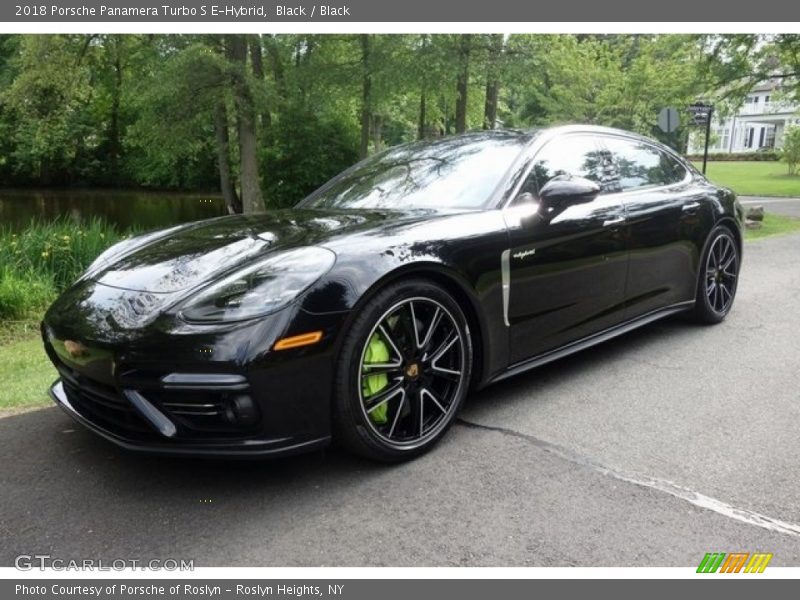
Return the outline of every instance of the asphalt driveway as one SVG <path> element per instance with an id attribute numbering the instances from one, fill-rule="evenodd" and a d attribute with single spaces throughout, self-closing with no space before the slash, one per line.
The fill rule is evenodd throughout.
<path id="1" fill-rule="evenodd" d="M 800 404 L 798 385 L 800 358 L 800 234 L 747 243 L 736 307 L 724 325 L 700 328 L 679 318 L 663 321 L 573 357 L 494 386 L 471 398 L 459 421 L 435 451 L 411 463 L 387 468 L 354 458 L 338 450 L 273 462 L 220 462 L 144 457 L 123 452 L 80 428 L 57 409 L 51 408 L 0 418 L 0 565 L 11 565 L 17 554 L 47 553 L 59 558 L 194 558 L 196 566 L 381 565 L 696 566 L 707 551 L 773 552 L 773 565 L 800 566 L 800 484 L 798 480 Z"/>

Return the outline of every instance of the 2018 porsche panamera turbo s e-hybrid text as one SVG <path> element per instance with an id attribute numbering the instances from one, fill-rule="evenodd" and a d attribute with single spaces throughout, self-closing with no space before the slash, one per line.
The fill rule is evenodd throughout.
<path id="1" fill-rule="evenodd" d="M 57 403 L 85 426 L 126 448 L 165 453 L 240 456 L 276 455 L 320 447 L 335 437 L 356 452 L 388 462 L 413 457 L 434 445 L 452 422 L 468 391 L 568 354 L 675 312 L 686 311 L 703 323 L 721 322 L 733 305 L 742 250 L 742 210 L 731 191 L 712 185 L 685 160 L 657 142 L 621 131 L 595 127 L 567 126 L 528 132 L 480 132 L 391 148 L 343 172 L 290 210 L 210 219 L 132 238 L 108 249 L 49 309 L 41 326 L 46 349 L 61 376 L 50 392 Z"/>

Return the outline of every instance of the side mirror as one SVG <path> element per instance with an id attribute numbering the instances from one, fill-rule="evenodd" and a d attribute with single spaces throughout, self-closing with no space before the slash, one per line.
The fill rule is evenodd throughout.
<path id="1" fill-rule="evenodd" d="M 572 205 L 590 202 L 596 198 L 600 191 L 600 187 L 597 183 L 581 177 L 557 176 L 546 183 L 539 192 L 540 200 L 547 210 L 561 211 Z"/>

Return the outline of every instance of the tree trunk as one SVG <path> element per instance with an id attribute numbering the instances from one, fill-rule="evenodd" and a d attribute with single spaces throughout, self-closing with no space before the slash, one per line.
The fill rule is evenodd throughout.
<path id="1" fill-rule="evenodd" d="M 362 55 L 362 67 L 363 71 L 362 88 L 361 125 L 360 150 L 360 156 L 362 159 L 367 157 L 369 149 L 371 111 L 371 85 L 372 85 L 369 61 L 370 59 L 370 38 L 369 34 L 363 34 L 360 36 Z"/>
<path id="2" fill-rule="evenodd" d="M 422 140 L 427 137 L 427 93 L 428 83 L 427 72 L 424 68 L 421 73 L 420 90 L 419 115 L 418 122 L 418 139 Z M 427 64 L 429 42 L 429 38 L 427 34 L 421 35 L 420 62 L 423 64 Z"/>
<path id="3" fill-rule="evenodd" d="M 497 106 L 500 86 L 498 70 L 501 57 L 503 50 L 503 34 L 493 34 L 490 38 L 489 58 L 487 66 L 486 93 L 484 111 L 483 129 L 495 129 L 497 121 Z"/>
<path id="4" fill-rule="evenodd" d="M 497 80 L 488 81 L 486 87 L 486 97 L 484 111 L 484 118 L 483 129 L 495 129 L 497 120 L 497 104 L 499 92 L 499 86 Z"/>
<path id="5" fill-rule="evenodd" d="M 247 44 L 243 35 L 227 35 L 227 46 L 228 56 L 234 68 L 232 70 L 233 84 L 232 88 L 237 114 L 238 141 L 240 158 L 240 173 L 241 199 L 243 212 L 247 214 L 265 211 L 264 200 L 260 184 L 260 179 L 257 155 L 257 143 L 255 109 L 251 92 L 249 88 L 246 76 L 247 60 Z"/>
<path id="6" fill-rule="evenodd" d="M 283 61 L 281 57 L 280 52 L 275 40 L 272 36 L 267 36 L 264 40 L 273 77 L 275 81 L 276 91 L 280 100 L 285 100 L 287 95 Z"/>
<path id="7" fill-rule="evenodd" d="M 259 35 L 248 35 L 252 70 L 254 78 L 261 84 L 264 82 L 264 72 L 262 47 Z M 271 116 L 269 110 L 264 109 L 259 112 L 261 126 L 264 130 L 268 130 L 271 125 Z"/>
<path id="8" fill-rule="evenodd" d="M 229 214 L 242 213 L 242 205 L 236 191 L 230 168 L 230 161 L 228 121 L 227 111 L 224 103 L 221 99 L 216 102 L 214 117 L 215 134 L 217 153 L 217 159 L 221 192 Z"/>
<path id="9" fill-rule="evenodd" d="M 375 152 L 378 152 L 382 150 L 382 133 L 383 121 L 381 115 L 373 115 L 371 128 L 372 130 L 373 147 Z"/>
<path id="10" fill-rule="evenodd" d="M 119 36 L 115 36 L 113 68 L 114 76 L 109 123 L 109 158 L 111 183 L 115 186 L 119 185 L 119 160 L 121 151 L 119 117 L 120 113 L 121 94 L 123 78 L 123 71 L 120 53 L 120 45 L 122 41 Z"/>
<path id="11" fill-rule="evenodd" d="M 472 34 L 461 34 L 459 37 L 459 69 L 457 81 L 457 91 L 455 111 L 455 127 L 456 133 L 462 133 L 466 131 L 467 125 L 468 91 L 470 58 Z"/>
<path id="12" fill-rule="evenodd" d="M 420 95 L 419 113 L 418 126 L 418 139 L 422 140 L 426 138 L 426 124 L 427 120 L 426 109 L 426 95 L 424 89 Z"/>

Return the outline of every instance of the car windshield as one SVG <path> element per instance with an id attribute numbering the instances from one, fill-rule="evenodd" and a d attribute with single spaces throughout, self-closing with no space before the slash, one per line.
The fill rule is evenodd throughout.
<path id="1" fill-rule="evenodd" d="M 409 144 L 395 147 L 369 158 L 334 178 L 297 205 L 304 208 L 386 208 L 390 209 L 423 208 L 427 209 L 458 208 L 477 209 L 484 206 L 503 177 L 530 138 L 525 135 L 510 132 L 448 137 L 434 142 Z"/>

